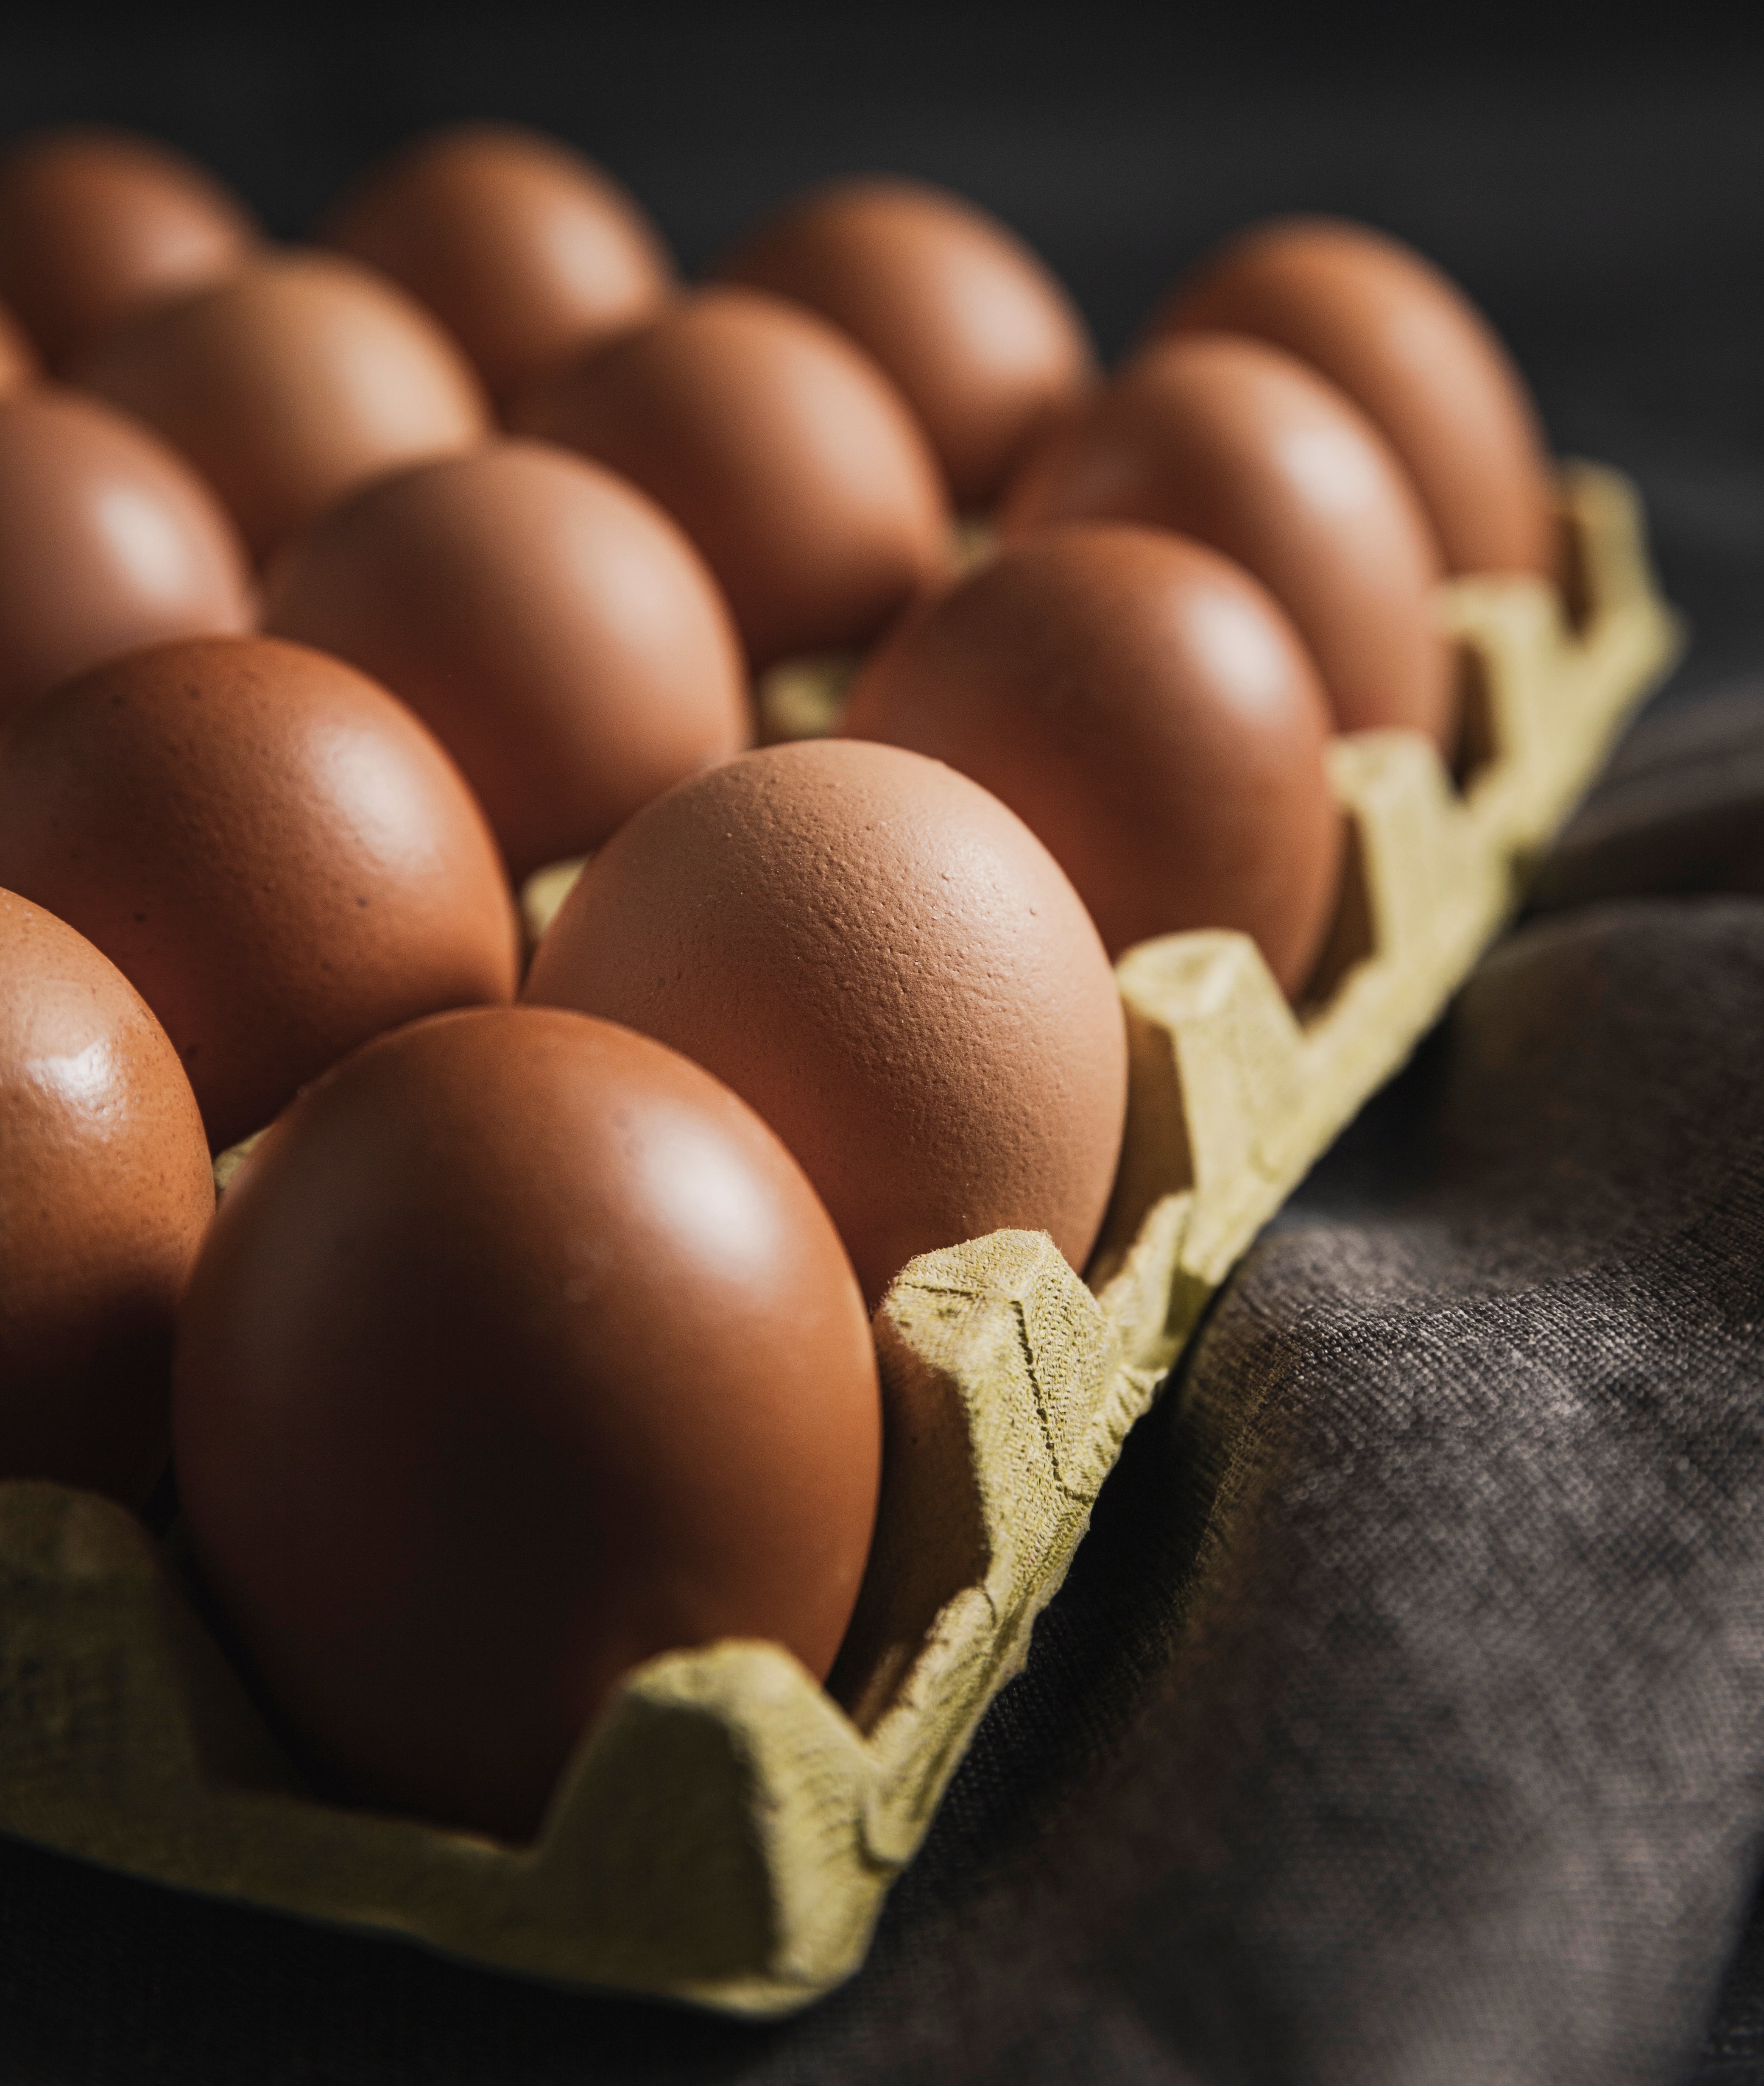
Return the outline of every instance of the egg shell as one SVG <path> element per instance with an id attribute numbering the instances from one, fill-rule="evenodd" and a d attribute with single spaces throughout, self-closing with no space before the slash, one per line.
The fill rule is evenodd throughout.
<path id="1" fill-rule="evenodd" d="M 143 1501 L 164 1467 L 169 1445 L 170 1365 L 175 1313 L 214 1205 L 214 1186 L 199 1112 L 173 1047 L 130 982 L 95 947 L 50 913 L 0 889 L 0 1480 L 36 1478 L 104 1492 L 131 1506 Z"/>
<path id="2" fill-rule="evenodd" d="M 157 142 L 123 132 L 74 126 L 37 133 L 16 143 L 0 158 L 0 292 L 50 364 L 58 367 L 108 333 L 157 304 L 220 281 L 240 267 L 258 244 L 258 228 L 240 201 L 194 162 Z"/>
<path id="3" fill-rule="evenodd" d="M 365 177 L 327 219 L 323 241 L 386 272 L 437 317 L 461 344 L 492 394 L 501 397 L 650 315 L 675 294 L 675 271 L 660 236 L 633 198 L 599 167 L 552 138 L 514 127 L 471 123 L 423 137 Z"/>
<path id="4" fill-rule="evenodd" d="M 474 372 L 441 326 L 394 283 L 342 256 L 292 251 L 259 258 L 224 283 L 153 313 L 109 337 L 73 365 L 74 379 L 145 419 L 192 462 L 215 488 L 258 559 L 329 505 L 377 476 L 420 461 L 473 448 L 489 432 L 488 407 Z"/>
<path id="5" fill-rule="evenodd" d="M 1413 728 L 1449 745 L 1455 727 L 1451 653 L 1436 622 L 1433 594 L 1442 575 L 1432 532 L 1407 473 L 1374 426 L 1347 398 L 1292 355 L 1242 336 L 1212 334 L 1181 336 L 1152 347 L 1127 367 L 1080 421 L 1044 445 L 1012 484 L 1000 515 L 1007 535 L 1055 521 L 1111 519 L 1163 526 L 1208 543 L 1252 573 L 1286 609 L 1319 668 L 1340 729 Z"/>
<path id="6" fill-rule="evenodd" d="M 1522 377 L 1485 319 L 1455 284 L 1411 248 L 1361 225 L 1302 218 L 1258 226 L 1230 241 L 1174 288 L 1148 329 L 1153 338 L 1216 329 L 1255 335 L 1302 358 L 1353 399 L 1389 441 L 1417 484 L 1451 573 L 1518 572 L 1556 577 L 1557 531 L 1550 470 L 1538 417 Z"/>
<path id="7" fill-rule="evenodd" d="M 748 234 L 718 266 L 718 276 L 792 299 L 813 309 L 859 342 L 897 385 L 925 428 L 959 509 L 977 512 L 989 504 L 1029 447 L 1050 423 L 1070 411 L 1093 385 L 1096 361 L 1084 323 L 1067 292 L 1034 253 L 995 218 L 953 194 L 908 180 L 865 179 L 836 182 L 809 192 Z"/>
<path id="8" fill-rule="evenodd" d="M 733 1636 L 782 1642 L 820 1679 L 829 1668 L 858 1594 L 876 1512 L 880 1454 L 880 1391 L 865 1311 L 847 1258 L 800 1169 L 754 1113 L 701 1069 L 630 1031 L 555 1011 L 521 1007 L 444 1016 L 381 1038 L 301 1096 L 236 1177 L 202 1257 L 179 1330 L 176 1456 L 185 1528 L 260 1676 L 314 1752 L 360 1797 L 520 1838 L 531 1834 L 577 1737 L 624 1671 L 657 1652 Z"/>
<path id="9" fill-rule="evenodd" d="M 756 1109 L 803 1164 L 845 1241 L 871 1304 L 914 1255 L 1006 1226 L 1046 1230 L 1074 1266 L 1082 1266 L 1101 1222 L 1120 1144 L 1126 1099 L 1125 1028 L 1112 975 L 1096 930 L 1059 866 L 1012 812 L 950 768 L 897 749 L 846 741 L 762 749 L 682 784 L 637 815 L 591 862 L 537 951 L 524 997 L 622 1021 L 703 1064 Z"/>
<path id="10" fill-rule="evenodd" d="M 1325 770 L 1331 721 L 1320 680 L 1289 620 L 1263 587 L 1219 554 L 1178 536 L 1123 525 L 1072 524 L 1039 531 L 999 554 L 913 619 L 866 665 L 854 688 L 843 730 L 944 760 L 999 798 L 1037 833 L 1071 879 L 1113 958 L 1151 936 L 1190 929 L 1231 928 L 1253 936 L 1283 990 L 1295 995 L 1309 977 L 1328 925 L 1340 873 L 1343 828 Z"/>
<path id="11" fill-rule="evenodd" d="M 195 639 L 136 650 L 52 690 L 23 713 L 0 751 L 0 884 L 56 913 L 96 944 L 130 978 L 170 1035 L 196 1093 L 211 1144 L 219 1149 L 264 1126 L 301 1084 L 369 1037 L 428 1012 L 513 996 L 518 940 L 512 899 L 487 824 L 445 754 L 415 716 L 364 675 L 322 653 L 275 639 Z"/>
<path id="12" fill-rule="evenodd" d="M 874 363 L 837 329 L 802 308 L 752 290 L 720 287 L 700 292 L 522 396 L 510 411 L 513 425 L 593 457 L 632 479 L 672 515 L 703 554 L 729 599 L 755 669 L 784 656 L 866 643 L 914 594 L 948 572 L 951 555 L 948 515 L 935 462 L 904 400 Z"/>
<path id="13" fill-rule="evenodd" d="M 448 748 L 486 811 L 516 880 L 551 862 L 596 849 L 641 806 L 679 780 L 741 750 L 751 736 L 744 662 L 730 613 L 706 565 L 673 520 L 635 487 L 599 466 L 543 444 L 505 441 L 381 480 L 331 510 L 279 554 L 266 576 L 263 628 L 329 650 L 372 675 L 415 710 Z"/>
<path id="14" fill-rule="evenodd" d="M 27 336 L 13 315 L 0 304 L 0 395 L 6 394 L 32 381 L 38 374 L 37 358 Z"/>
<path id="15" fill-rule="evenodd" d="M 51 385 L 33 385 L 0 400 L 0 731 L 17 709 L 56 683 L 124 649 L 170 636 L 245 630 L 253 615 L 245 552 L 226 513 L 198 475 L 143 424 L 95 399 Z"/>

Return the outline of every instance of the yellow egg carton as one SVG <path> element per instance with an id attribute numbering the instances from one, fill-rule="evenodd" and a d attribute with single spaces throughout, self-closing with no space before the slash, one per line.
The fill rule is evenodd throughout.
<path id="1" fill-rule="evenodd" d="M 1573 613 L 1541 582 L 1489 577 L 1447 586 L 1441 607 L 1464 659 L 1467 730 L 1461 784 L 1418 735 L 1383 731 L 1338 741 L 1332 772 L 1354 836 L 1338 919 L 1312 1003 L 1295 1015 L 1246 939 L 1225 931 L 1180 934 L 1131 950 L 1118 967 L 1132 1041 L 1127 1153 L 1089 1287 L 1039 1234 L 1004 1231 L 916 1259 L 893 1284 L 876 1320 L 887 1395 L 886 1471 L 874 1553 L 855 1620 L 827 1690 L 778 1646 L 735 1641 L 655 1658 L 632 1675 L 577 1750 L 536 1843 L 526 1847 L 322 1802 L 307 1791 L 202 1619 L 200 1595 L 132 1516 L 91 1496 L 36 1483 L 0 1486 L 0 1830 L 139 1876 L 387 1935 L 539 1978 L 649 1994 L 753 2016 L 787 2015 L 842 1982 L 859 1965 L 889 1884 L 917 1850 L 981 1717 L 1025 1658 L 1035 1618 L 1060 1585 L 1119 1446 L 1190 1335 L 1208 1296 L 1321 1152 L 1408 1053 L 1518 900 L 1531 862 L 1591 777 L 1627 716 L 1675 655 L 1679 632 L 1651 582 L 1634 494 L 1611 472 L 1580 465 L 1562 480 Z"/>

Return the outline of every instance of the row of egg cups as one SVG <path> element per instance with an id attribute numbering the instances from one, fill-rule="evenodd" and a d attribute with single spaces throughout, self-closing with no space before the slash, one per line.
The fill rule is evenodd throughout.
<path id="1" fill-rule="evenodd" d="M 1570 537 L 1587 581 L 1586 612 L 1571 637 L 1543 590 L 1507 581 L 1455 589 L 1447 616 L 1472 663 L 1481 760 L 1460 799 L 1424 742 L 1378 734 L 1341 742 L 1332 764 L 1357 837 L 1334 943 L 1338 983 L 1301 1025 L 1241 937 L 1191 934 L 1136 951 L 1119 967 L 1136 1056 L 1127 1150 L 1090 1298 L 1045 1241 L 1007 1232 L 925 1258 L 895 1283 L 877 1321 L 892 1405 L 883 1518 L 859 1615 L 833 1683 L 856 1728 L 774 1647 L 735 1642 L 656 1660 L 628 1681 L 586 1741 L 532 1850 L 312 1803 L 224 1671 L 172 1628 L 157 1564 L 97 1504 L 28 1486 L 8 1489 L 1 1545 L 13 1626 L 3 1664 L 30 1668 L 0 1748 L 0 1824 L 161 1880 L 421 1939 L 443 1950 L 548 1977 L 624 1986 L 761 2015 L 792 2010 L 855 1967 L 889 1880 L 917 1845 L 979 1716 L 1013 1668 L 1082 1531 L 1095 1486 L 1224 1269 L 1331 1134 L 1404 1054 L 1515 895 L 1518 875 L 1677 643 L 1646 571 L 1633 503 L 1619 482 L 1582 468 L 1568 479 Z M 112 1679 L 98 1699 L 74 1682 L 96 1655 Z"/>

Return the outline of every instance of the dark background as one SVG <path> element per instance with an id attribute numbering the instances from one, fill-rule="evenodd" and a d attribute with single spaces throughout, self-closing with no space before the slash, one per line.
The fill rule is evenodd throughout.
<path id="1" fill-rule="evenodd" d="M 36 123 L 79 117 L 130 124 L 183 145 L 236 185 L 277 235 L 299 236 L 347 179 L 423 126 L 464 116 L 513 118 L 551 130 L 603 160 L 653 212 L 688 272 L 701 268 L 753 214 L 812 180 L 852 170 L 897 170 L 946 183 L 995 210 L 1036 245 L 1076 293 L 1108 356 L 1120 352 L 1164 283 L 1215 236 L 1261 214 L 1302 208 L 1361 216 L 1409 238 L 1458 277 L 1494 319 L 1535 386 L 1555 447 L 1618 463 L 1643 484 L 1668 592 L 1690 616 L 1695 644 L 1666 700 L 1689 701 L 1764 663 L 1764 27 L 1708 11 L 1661 10 L 1645 25 L 1574 11 L 1269 8 L 704 6 L 613 10 L 541 6 L 15 12 L 0 30 L 0 140 Z M 36 2080 L 553 2080 L 729 2076 L 754 2060 L 789 2073 L 788 2044 L 645 2008 L 565 1999 L 269 1918 L 173 1899 L 23 1848 L 0 1845 L 0 2078 Z M 1037 1841 L 1081 1743 L 1046 1722 L 1084 1679 L 1084 1658 L 1114 1672 L 1136 1623 L 1106 1573 L 1129 1572 L 1135 1449 L 1047 1631 L 1067 1672 L 1064 1694 L 1013 1689 L 1002 1701 L 878 1943 L 894 1989 L 946 1990 L 914 1953 L 922 1908 L 959 1904 L 969 1880 Z M 1764 1928 L 1755 1926 L 1728 1980 L 1698 2079 L 1764 2081 Z M 991 2076 L 996 2051 L 960 2049 L 960 2006 L 922 2003 L 927 2063 Z M 1094 2052 L 1097 2078 L 1163 2075 L 1142 2052 Z"/>

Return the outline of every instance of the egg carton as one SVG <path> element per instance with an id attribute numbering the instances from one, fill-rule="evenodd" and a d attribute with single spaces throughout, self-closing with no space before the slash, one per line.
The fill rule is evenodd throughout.
<path id="1" fill-rule="evenodd" d="M 1117 967 L 1131 1034 L 1127 1151 L 1088 1285 L 1040 1234 L 1006 1230 L 919 1258 L 896 1279 L 875 1320 L 887 1395 L 884 1479 L 872 1559 L 850 1634 L 825 1690 L 778 1646 L 734 1641 L 657 1658 L 632 1674 L 582 1742 L 531 1846 L 328 1803 L 310 1793 L 204 1622 L 200 1590 L 134 1517 L 95 1497 L 39 1483 L 0 1486 L 0 1830 L 140 1877 L 386 1935 L 544 1980 L 646 1994 L 756 2017 L 788 2015 L 837 1985 L 859 1965 L 890 1884 L 913 1856 L 986 1709 L 1025 1661 L 1035 1618 L 1062 1582 L 1106 1475 L 1234 1260 L 1364 1100 L 1400 1066 L 1520 896 L 1528 866 L 1679 645 L 1677 624 L 1653 588 L 1634 493 L 1610 471 L 1574 465 L 1561 485 L 1571 602 L 1535 580 L 1479 577 L 1447 586 L 1441 610 L 1464 664 L 1466 755 L 1456 781 L 1418 734 L 1374 731 L 1336 742 L 1331 773 L 1353 833 L 1340 905 L 1314 994 L 1296 1014 L 1245 937 L 1187 932 L 1136 947 Z"/>

